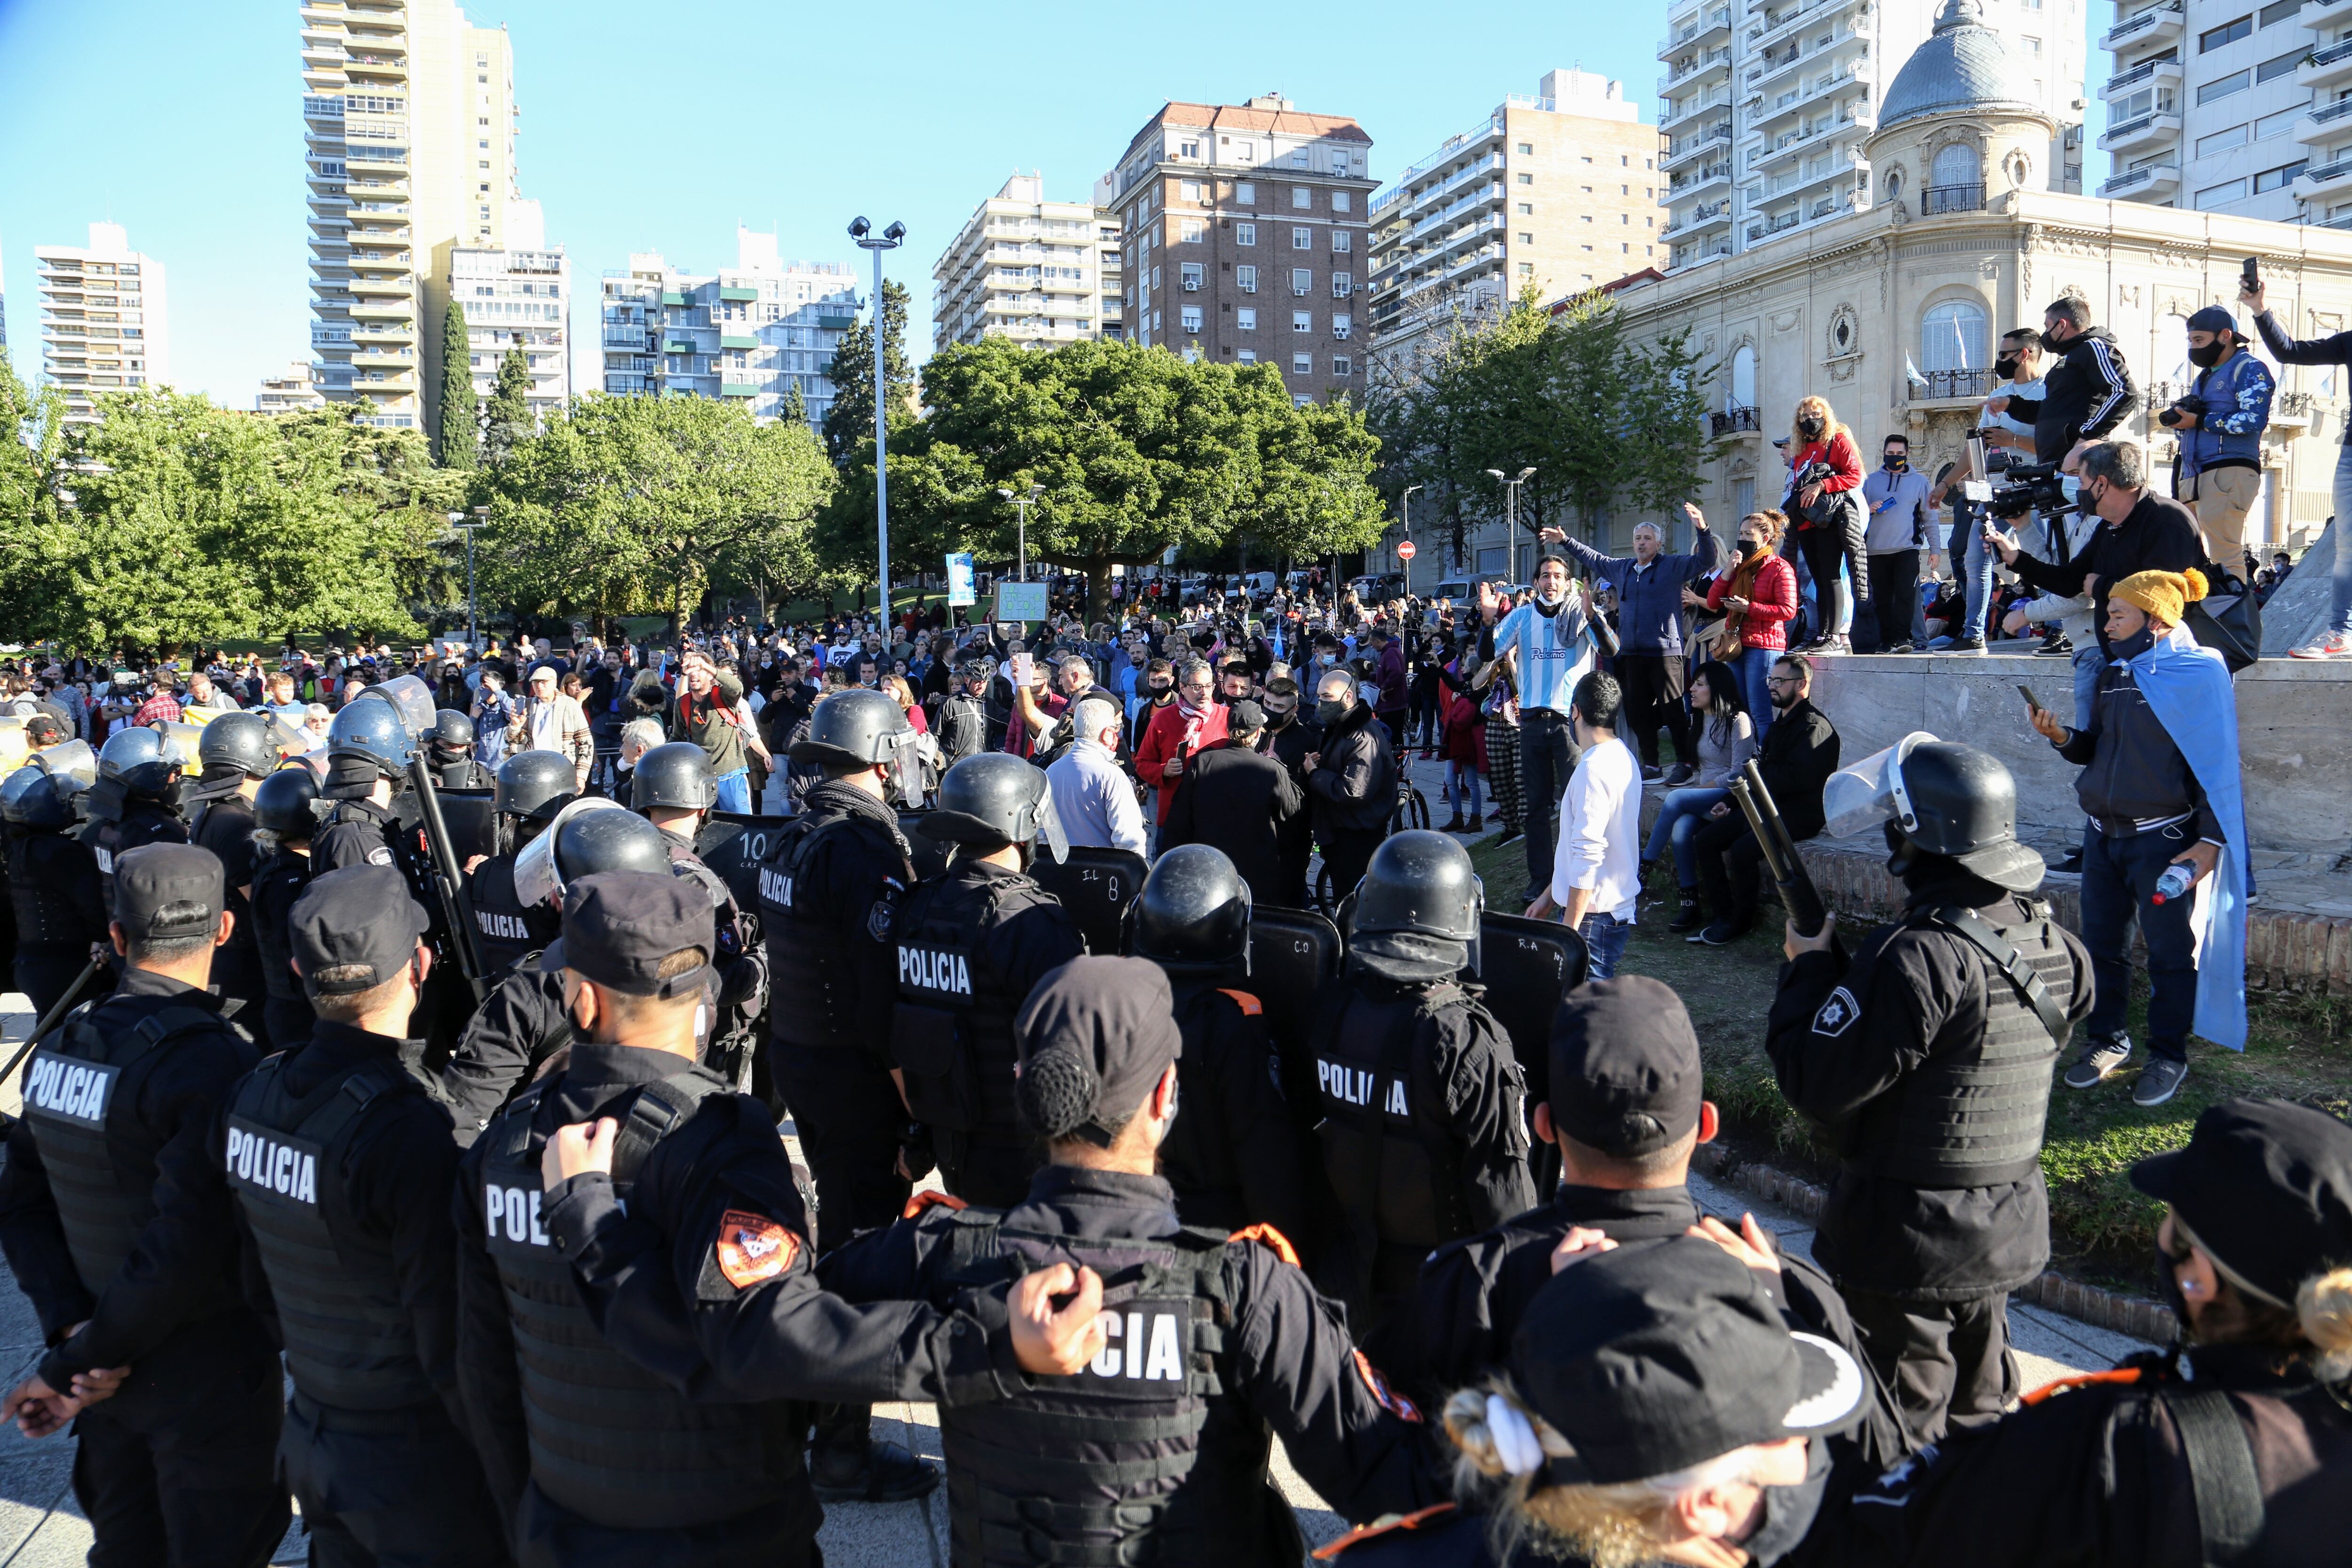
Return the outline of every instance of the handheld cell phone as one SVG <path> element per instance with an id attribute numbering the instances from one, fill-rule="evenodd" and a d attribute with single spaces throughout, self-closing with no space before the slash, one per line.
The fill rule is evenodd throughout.
<path id="1" fill-rule="evenodd" d="M 2242 288 L 2250 292 L 2260 287 L 2259 258 L 2254 256 L 2247 256 L 2243 261 L 2242 278 Z"/>
<path id="2" fill-rule="evenodd" d="M 2042 711 L 2042 708 L 2032 689 L 2022 683 L 2018 683 L 2017 689 L 2032 711 L 2037 713 Z"/>
<path id="3" fill-rule="evenodd" d="M 1031 684 L 1032 660 L 1031 656 L 1025 652 L 1014 654 L 1011 659 L 1013 681 L 1016 687 L 1024 688 Z"/>

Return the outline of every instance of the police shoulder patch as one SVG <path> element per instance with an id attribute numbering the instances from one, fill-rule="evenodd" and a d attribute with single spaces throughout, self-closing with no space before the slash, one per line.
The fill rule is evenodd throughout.
<path id="1" fill-rule="evenodd" d="M 895 912 L 898 891 L 898 884 L 893 880 L 886 879 L 884 887 L 870 908 L 866 924 L 869 939 L 877 942 L 884 942 L 889 941 L 895 921 Z"/>
<path id="2" fill-rule="evenodd" d="M 1412 1400 L 1392 1389 L 1382 1373 L 1376 1368 L 1361 1350 L 1351 1352 L 1357 1371 L 1375 1400 L 1383 1408 L 1407 1422 L 1421 1423 L 1423 1416 Z"/>
<path id="3" fill-rule="evenodd" d="M 1850 990 L 1841 984 L 1824 1001 L 1812 1020 L 1811 1028 L 1814 1033 L 1832 1037 L 1841 1036 L 1857 1021 L 1860 1014 L 1859 1004 Z"/>
<path id="4" fill-rule="evenodd" d="M 387 846 L 382 846 L 370 850 L 366 858 L 370 863 L 377 865 L 392 865 L 394 858 L 392 849 Z"/>
<path id="5" fill-rule="evenodd" d="M 782 1223 L 758 1214 L 730 1208 L 722 1215 L 713 1255 L 722 1277 L 740 1291 L 783 1274 L 798 1255 L 800 1239 Z"/>

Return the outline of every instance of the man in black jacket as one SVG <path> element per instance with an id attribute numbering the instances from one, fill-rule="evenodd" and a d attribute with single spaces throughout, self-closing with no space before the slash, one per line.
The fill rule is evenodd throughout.
<path id="1" fill-rule="evenodd" d="M 1314 799 L 1305 787 L 1305 757 L 1320 752 L 1323 733 L 1309 713 L 1301 712 L 1302 694 L 1297 682 L 1286 675 L 1269 679 L 1261 705 L 1266 715 L 1266 728 L 1259 743 L 1264 753 L 1281 763 L 1301 793 L 1301 810 L 1276 825 L 1277 876 L 1271 902 L 1291 908 L 1304 908 L 1307 898 L 1306 872 L 1312 855 Z"/>
<path id="2" fill-rule="evenodd" d="M 1318 683 L 1317 721 L 1323 731 L 1322 747 L 1303 759 L 1307 790 L 1316 802 L 1316 828 L 1335 902 L 1354 889 L 1386 832 L 1395 804 L 1398 770 L 1385 727 L 1373 722 L 1373 710 L 1359 698 L 1355 676 L 1346 669 L 1328 671 Z"/>
<path id="3" fill-rule="evenodd" d="M 2044 345 L 2056 358 L 2043 378 L 2043 394 L 2035 419 L 2036 462 L 2063 461 L 2070 469 L 2092 445 L 2105 439 L 2137 408 L 2140 399 L 2113 333 L 2090 324 L 2090 305 L 2072 295 L 2056 301 L 2045 311 Z"/>
<path id="4" fill-rule="evenodd" d="M 1159 851 L 1187 844 L 1208 844 L 1224 852 L 1240 873 L 1255 902 L 1284 904 L 1279 835 L 1281 826 L 1304 807 L 1304 795 L 1282 763 L 1255 750 L 1265 731 L 1266 716 L 1260 705 L 1244 698 L 1229 708 L 1227 738 L 1192 756 L 1160 829 Z"/>
<path id="5" fill-rule="evenodd" d="M 2105 521 L 2087 545 L 2064 564 L 2046 563 L 2022 550 L 2015 537 L 1987 529 L 1986 542 L 2027 584 L 2063 597 L 2089 594 L 2099 635 L 2094 670 L 2111 658 L 2105 623 L 2109 588 L 2124 578 L 2145 569 L 2180 573 L 2201 563 L 2201 537 L 2193 512 L 2179 502 L 2148 491 L 2146 455 L 2137 444 L 2102 442 L 2083 453 L 2081 503 Z"/>
<path id="6" fill-rule="evenodd" d="M 1823 827 L 1822 790 L 1839 763 L 1840 738 L 1827 718 L 1809 701 L 1813 666 L 1806 655 L 1790 653 L 1777 658 L 1768 678 L 1768 691 L 1776 712 L 1760 748 L 1759 768 L 1793 840 L 1814 837 Z M 1696 852 L 1705 901 L 1717 918 L 1685 941 L 1708 945 L 1726 945 L 1746 932 L 1756 914 L 1762 852 L 1743 814 L 1727 802 L 1718 803 L 1696 836 Z"/>

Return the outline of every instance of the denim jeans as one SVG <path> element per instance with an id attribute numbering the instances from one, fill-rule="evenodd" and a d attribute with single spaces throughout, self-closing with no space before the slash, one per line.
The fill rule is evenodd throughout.
<path id="1" fill-rule="evenodd" d="M 1773 715 L 1767 681 L 1773 662 L 1780 658 L 1783 650 L 1748 647 L 1728 664 L 1738 680 L 1741 698 L 1759 742 L 1768 731 Z"/>
<path id="2" fill-rule="evenodd" d="M 1655 860 L 1669 844 L 1673 849 L 1679 888 L 1695 890 L 1699 885 L 1694 840 L 1711 806 L 1728 798 L 1727 789 L 1691 786 L 1672 790 L 1666 795 L 1643 853 L 1644 860 Z"/>
<path id="3" fill-rule="evenodd" d="M 716 792 L 715 810 L 742 815 L 751 815 L 754 809 L 751 797 L 747 769 L 740 768 L 714 778 Z"/>
<path id="4" fill-rule="evenodd" d="M 1454 816 L 1479 816 L 1483 815 L 1479 776 L 1475 763 L 1448 762 L 1443 798 Z M 1467 801 L 1467 811 L 1463 810 L 1465 796 Z"/>
<path id="5" fill-rule="evenodd" d="M 1568 715 L 1522 710 L 1520 760 L 1524 793 L 1526 867 L 1528 870 L 1527 899 L 1529 902 L 1551 882 L 1555 837 L 1561 800 L 1579 755 Z"/>
<path id="6" fill-rule="evenodd" d="M 2148 1045 L 2153 1055 L 2184 1061 L 2195 1008 L 2197 978 L 2190 919 L 2194 895 L 2157 905 L 2150 900 L 2157 883 L 2173 859 L 2192 847 L 2192 823 L 2185 822 L 2160 830 L 2110 838 L 2095 824 L 2086 824 L 2080 891 L 2082 935 L 2092 960 L 2096 999 L 2084 1031 L 2089 1039 L 2113 1038 L 2125 1031 L 2129 994 L 2131 924 L 2136 916 L 2147 951 L 2150 994 L 2147 1010 Z"/>
<path id="7" fill-rule="evenodd" d="M 1963 627 L 1956 636 L 1979 639 L 1984 638 L 1994 579 L 1994 561 L 1982 540 L 1982 522 L 1973 503 L 1958 499 L 1954 503 L 1955 522 L 1950 560 L 1963 587 L 1967 608 Z"/>
<path id="8" fill-rule="evenodd" d="M 2075 706 L 2074 726 L 2077 731 L 2087 730 L 2090 724 L 2099 677 L 2109 658 L 2094 634 L 2074 648 L 2071 658 Z"/>
<path id="9" fill-rule="evenodd" d="M 1620 921 L 1608 913 L 1594 911 L 1586 914 L 1577 929 L 1586 943 L 1589 959 L 1588 979 L 1596 981 L 1613 978 L 1633 927 L 1633 922 Z"/>

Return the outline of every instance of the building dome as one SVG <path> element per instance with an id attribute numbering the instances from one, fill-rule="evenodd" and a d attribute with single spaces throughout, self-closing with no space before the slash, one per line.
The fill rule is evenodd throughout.
<path id="1" fill-rule="evenodd" d="M 1995 112 L 2046 118 L 2046 110 L 2018 89 L 2032 79 L 2028 63 L 2013 55 L 2000 35 L 1982 25 L 1979 0 L 1946 0 L 1929 38 L 1905 62 L 1886 91 L 1880 106 L 1877 129 L 1882 131 L 1910 121 L 1943 114 Z"/>

